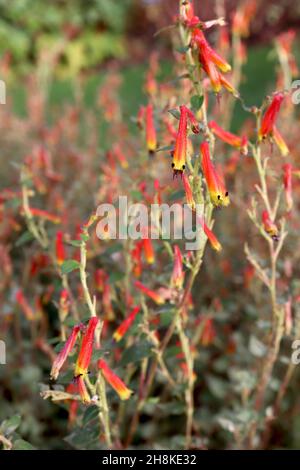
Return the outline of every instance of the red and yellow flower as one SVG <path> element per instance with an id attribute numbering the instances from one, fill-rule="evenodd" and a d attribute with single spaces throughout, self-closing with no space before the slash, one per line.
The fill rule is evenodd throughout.
<path id="1" fill-rule="evenodd" d="M 74 371 L 75 378 L 87 374 L 92 355 L 95 331 L 99 321 L 98 317 L 92 317 L 89 321 L 88 325 L 82 339 L 81 346 L 75 367 L 75 373 Z"/>
<path id="2" fill-rule="evenodd" d="M 207 141 L 206 141 L 201 144 L 200 149 L 202 157 L 202 168 L 210 198 L 213 204 L 218 207 L 221 206 L 226 206 L 230 203 L 228 192 L 226 189 L 222 179 L 216 170 L 211 160 L 210 156 L 209 145 Z"/>
<path id="3" fill-rule="evenodd" d="M 81 325 L 77 325 L 73 327 L 71 334 L 65 343 L 63 347 L 57 356 L 53 363 L 50 375 L 51 378 L 56 380 L 59 374 L 61 369 L 65 362 L 68 356 L 71 352 L 72 351 L 78 337 L 78 335 L 81 329 Z"/>
<path id="4" fill-rule="evenodd" d="M 185 169 L 187 152 L 187 129 L 188 121 L 190 122 L 193 133 L 199 133 L 199 126 L 197 120 L 193 114 L 186 106 L 182 105 L 180 108 L 180 114 L 179 125 L 173 155 L 172 167 L 175 175 L 183 173 Z"/>
<path id="5" fill-rule="evenodd" d="M 293 205 L 292 186 L 292 180 L 293 168 L 291 164 L 285 164 L 283 167 L 284 174 L 283 175 L 283 179 L 285 195 L 286 203 L 288 212 L 292 210 Z"/>
<path id="6" fill-rule="evenodd" d="M 195 210 L 196 206 L 196 204 L 193 195 L 189 180 L 189 178 L 185 175 L 187 174 L 183 174 L 182 177 L 185 193 L 187 203 L 191 210 Z"/>
<path id="7" fill-rule="evenodd" d="M 98 362 L 98 367 L 100 370 L 104 378 L 109 384 L 117 393 L 121 399 L 122 400 L 128 400 L 133 392 L 133 391 L 128 388 L 125 384 L 110 368 L 106 362 L 102 359 L 101 358 Z"/>
<path id="8" fill-rule="evenodd" d="M 139 281 L 135 281 L 134 285 L 137 288 L 142 292 L 152 299 L 156 304 L 161 305 L 165 303 L 165 301 L 164 297 L 157 292 L 154 291 L 150 289 L 143 284 Z"/>
<path id="9" fill-rule="evenodd" d="M 210 121 L 208 124 L 209 127 L 215 135 L 228 144 L 238 149 L 243 155 L 247 155 L 248 151 L 248 140 L 246 136 L 240 137 L 228 131 L 226 131 L 219 126 L 215 121 Z"/>
<path id="10" fill-rule="evenodd" d="M 116 330 L 113 335 L 113 338 L 118 342 L 122 339 L 131 326 L 135 320 L 136 317 L 140 310 L 140 307 L 135 307 L 123 321 Z"/>
<path id="11" fill-rule="evenodd" d="M 265 232 L 274 240 L 277 241 L 279 240 L 279 233 L 278 229 L 276 225 L 272 220 L 267 210 L 264 210 L 262 214 L 262 221 Z"/>
<path id="12" fill-rule="evenodd" d="M 145 111 L 146 131 L 146 137 L 147 147 L 150 154 L 152 154 L 156 151 L 157 145 L 156 129 L 155 128 L 153 113 L 153 105 L 149 103 L 146 107 Z"/>
<path id="13" fill-rule="evenodd" d="M 63 233 L 62 231 L 58 231 L 56 234 L 56 246 L 55 244 L 56 250 L 56 257 L 57 263 L 60 267 L 62 265 L 65 259 L 65 251 L 63 241 Z"/>

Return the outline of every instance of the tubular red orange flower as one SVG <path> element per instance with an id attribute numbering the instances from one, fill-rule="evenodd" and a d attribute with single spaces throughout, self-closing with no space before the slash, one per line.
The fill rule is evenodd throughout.
<path id="1" fill-rule="evenodd" d="M 105 319 L 110 320 L 114 319 L 114 313 L 112 305 L 112 290 L 110 285 L 109 282 L 105 282 L 104 287 L 102 299 L 102 303 L 105 314 Z"/>
<path id="2" fill-rule="evenodd" d="M 58 231 L 56 235 L 56 257 L 57 263 L 60 267 L 64 261 L 65 259 L 65 251 L 63 243 L 63 233 L 62 231 Z"/>
<path id="3" fill-rule="evenodd" d="M 142 272 L 142 263 L 141 259 L 142 245 L 142 241 L 140 241 L 136 243 L 135 246 L 131 252 L 132 257 L 133 261 L 133 273 L 136 278 L 140 277 Z"/>
<path id="4" fill-rule="evenodd" d="M 30 321 L 34 320 L 34 313 L 31 307 L 25 297 L 22 290 L 21 289 L 17 291 L 16 296 L 16 300 L 19 305 L 22 309 L 25 316 L 28 321 Z"/>
<path id="5" fill-rule="evenodd" d="M 195 210 L 196 205 L 194 200 L 192 191 L 188 177 L 184 174 L 183 175 L 183 182 L 186 198 L 187 203 L 189 207 L 193 210 Z"/>
<path id="6" fill-rule="evenodd" d="M 106 362 L 102 359 L 101 358 L 98 362 L 98 367 L 101 371 L 105 379 L 110 385 L 117 393 L 121 399 L 121 400 L 125 400 L 129 399 L 133 391 L 129 389 L 121 379 L 111 370 Z"/>
<path id="7" fill-rule="evenodd" d="M 113 338 L 118 342 L 122 339 L 133 323 L 136 317 L 140 310 L 140 307 L 135 307 L 124 320 L 119 326 L 116 330 L 113 335 Z"/>
<path id="8" fill-rule="evenodd" d="M 269 214 L 267 210 L 264 210 L 262 214 L 262 218 L 263 226 L 265 231 L 273 240 L 278 241 L 279 239 L 279 233 L 278 229 L 276 225 L 271 219 Z"/>
<path id="9" fill-rule="evenodd" d="M 134 286 L 144 293 L 153 300 L 156 304 L 161 305 L 165 303 L 165 300 L 159 293 L 152 290 L 148 288 L 143 284 L 139 281 L 135 281 Z"/>
<path id="10" fill-rule="evenodd" d="M 284 173 L 283 178 L 285 194 L 286 203 L 288 212 L 292 209 L 293 205 L 292 188 L 292 177 L 293 169 L 291 164 L 285 164 L 283 167 Z"/>
<path id="11" fill-rule="evenodd" d="M 268 136 L 272 136 L 273 134 L 275 122 L 277 117 L 280 110 L 281 105 L 284 98 L 284 93 L 276 93 L 273 98 L 272 102 L 268 107 L 262 119 L 261 125 L 258 136 L 260 141 Z"/>
<path id="12" fill-rule="evenodd" d="M 219 78 L 221 85 L 231 93 L 236 96 L 239 96 L 239 93 L 237 91 L 229 81 L 220 73 L 219 74 Z"/>
<path id="13" fill-rule="evenodd" d="M 101 292 L 103 292 L 105 283 L 107 278 L 107 275 L 103 269 L 97 269 L 95 272 L 94 278 L 96 286 L 97 289 Z"/>
<path id="14" fill-rule="evenodd" d="M 113 151 L 121 166 L 124 169 L 128 168 L 128 162 L 119 144 L 115 144 L 113 147 Z"/>
<path id="15" fill-rule="evenodd" d="M 203 346 L 207 346 L 211 344 L 214 340 L 216 336 L 216 332 L 213 323 L 213 319 L 209 318 L 204 318 L 202 321 L 202 332 L 200 341 Z"/>
<path id="16" fill-rule="evenodd" d="M 89 404 L 91 401 L 91 399 L 84 381 L 84 376 L 80 375 L 74 379 L 75 384 L 77 385 L 80 396 L 84 404 Z"/>
<path id="17" fill-rule="evenodd" d="M 81 328 L 81 325 L 77 325 L 73 327 L 71 334 L 65 343 L 63 347 L 57 356 L 53 363 L 52 368 L 50 374 L 51 379 L 52 379 L 56 380 L 60 372 L 60 371 L 68 356 L 72 350 L 74 346 Z"/>
<path id="18" fill-rule="evenodd" d="M 186 160 L 187 146 L 187 114 L 182 106 L 180 108 L 180 118 L 178 131 L 175 144 L 175 150 L 174 150 L 172 166 L 175 175 L 182 173 L 185 169 Z"/>
<path id="19" fill-rule="evenodd" d="M 146 260 L 148 264 L 153 264 L 155 259 L 154 256 L 154 251 L 152 241 L 150 238 L 145 238 L 142 240 L 143 244 L 143 248 Z"/>
<path id="20" fill-rule="evenodd" d="M 201 23 L 199 17 L 194 14 L 194 7 L 193 2 L 186 2 L 186 3 L 182 8 L 182 19 L 184 23 L 187 27 L 192 28 L 199 25 Z"/>
<path id="21" fill-rule="evenodd" d="M 289 151 L 289 149 L 287 145 L 279 131 L 275 125 L 273 127 L 273 139 L 275 143 L 278 147 L 281 153 L 284 157 L 288 155 Z"/>
<path id="22" fill-rule="evenodd" d="M 202 165 L 203 173 L 205 178 L 212 203 L 216 206 L 226 206 L 230 203 L 228 192 L 225 187 L 221 178 L 217 172 L 210 158 L 209 145 L 206 141 L 201 144 L 200 149 L 202 157 Z"/>
<path id="23" fill-rule="evenodd" d="M 221 90 L 222 84 L 221 85 L 220 75 L 217 69 L 210 56 L 209 50 L 207 44 L 205 40 L 199 40 L 197 44 L 199 48 L 199 60 L 204 70 L 208 76 L 210 80 L 212 88 L 213 88 L 214 92 L 218 94 Z"/>
<path id="24" fill-rule="evenodd" d="M 223 72 L 225 73 L 230 71 L 231 67 L 229 63 L 218 54 L 208 43 L 202 31 L 201 30 L 196 28 L 193 32 L 192 35 L 192 44 L 196 44 L 200 49 L 205 47 L 207 52 L 207 56 L 209 56 L 210 60 Z M 205 44 L 201 44 L 202 41 Z"/>
<path id="25" fill-rule="evenodd" d="M 248 141 L 246 137 L 245 136 L 241 137 L 235 135 L 230 132 L 226 131 L 219 126 L 215 121 L 210 121 L 208 124 L 209 127 L 215 135 L 228 144 L 236 148 L 238 148 L 243 155 L 247 155 L 248 151 Z"/>
<path id="26" fill-rule="evenodd" d="M 61 291 L 59 303 L 59 307 L 62 317 L 63 318 L 64 318 L 68 315 L 70 303 L 69 298 L 69 294 L 66 288 Z"/>
<path id="27" fill-rule="evenodd" d="M 32 216 L 41 218 L 42 219 L 50 221 L 56 224 L 58 224 L 61 222 L 61 218 L 58 216 L 54 214 L 47 212 L 47 211 L 36 208 L 34 208 L 30 207 L 30 211 Z"/>
<path id="28" fill-rule="evenodd" d="M 76 364 L 75 369 L 75 378 L 82 375 L 86 374 L 88 372 L 88 368 L 91 360 L 92 355 L 95 330 L 97 326 L 99 321 L 97 317 L 92 317 L 89 321 L 88 325 L 82 339 L 81 347 L 79 353 Z"/>
<path id="29" fill-rule="evenodd" d="M 144 126 L 143 125 L 145 113 L 145 107 L 143 106 L 141 106 L 138 112 L 137 119 L 137 124 L 140 129 L 143 129 Z"/>
<path id="30" fill-rule="evenodd" d="M 257 8 L 257 4 L 256 0 L 249 0 L 243 4 L 238 8 L 234 14 L 233 19 L 233 24 L 232 28 L 234 34 L 239 35 L 246 38 L 249 34 L 249 28 L 250 22 L 253 17 L 255 13 Z"/>
<path id="31" fill-rule="evenodd" d="M 172 166 L 175 176 L 179 173 L 182 174 L 185 169 L 187 150 L 187 125 L 189 120 L 191 124 L 192 130 L 195 134 L 199 132 L 199 126 L 197 120 L 193 114 L 186 106 L 182 105 L 180 108 L 180 115 L 178 131 L 177 133 L 173 158 Z"/>
<path id="32" fill-rule="evenodd" d="M 205 234 L 210 242 L 212 247 L 217 251 L 221 251 L 222 247 L 220 243 L 214 234 L 209 228 L 203 220 L 202 222 L 202 226 Z"/>
<path id="33" fill-rule="evenodd" d="M 146 137 L 147 147 L 150 154 L 152 154 L 156 151 L 157 145 L 156 129 L 155 128 L 153 114 L 153 108 L 152 104 L 148 104 L 146 107 L 145 113 L 146 125 Z"/>
<path id="34" fill-rule="evenodd" d="M 174 245 L 174 262 L 172 275 L 171 280 L 171 287 L 174 288 L 181 289 L 183 285 L 184 279 L 183 263 L 182 259 L 182 255 L 180 249 L 178 245 Z"/>

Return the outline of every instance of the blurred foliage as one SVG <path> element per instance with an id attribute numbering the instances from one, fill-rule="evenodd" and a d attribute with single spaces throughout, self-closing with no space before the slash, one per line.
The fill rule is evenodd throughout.
<path id="1" fill-rule="evenodd" d="M 55 0 L 46 4 L 41 0 L 15 0 L 11 2 L 0 0 L 0 51 L 1 55 L 8 53 L 16 70 L 22 73 L 30 70 L 30 66 L 36 62 L 42 51 L 47 51 L 47 55 L 52 51 L 59 51 L 58 70 L 61 74 L 67 73 L 73 75 L 83 68 L 95 66 L 103 60 L 110 57 L 122 57 L 125 53 L 123 34 L 126 28 L 127 20 L 133 0 L 109 0 L 91 0 L 87 1 L 81 0 Z"/>

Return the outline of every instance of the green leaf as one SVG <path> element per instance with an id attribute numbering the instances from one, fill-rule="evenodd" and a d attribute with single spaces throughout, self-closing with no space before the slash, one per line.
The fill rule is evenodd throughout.
<path id="1" fill-rule="evenodd" d="M 14 442 L 13 447 L 14 450 L 36 450 L 30 443 L 22 439 L 19 439 Z"/>
<path id="2" fill-rule="evenodd" d="M 85 427 L 92 421 L 96 419 L 98 419 L 99 413 L 99 408 L 96 406 L 91 406 L 89 407 L 88 407 L 84 414 L 82 424 L 83 422 L 83 426 Z"/>
<path id="3" fill-rule="evenodd" d="M 87 242 L 89 239 L 90 238 L 88 234 L 81 233 L 83 234 L 80 235 L 81 240 L 85 242 Z"/>
<path id="4" fill-rule="evenodd" d="M 75 270 L 80 268 L 79 267 L 80 265 L 78 261 L 74 260 L 67 260 L 62 264 L 61 269 L 62 274 L 66 274 L 70 273 Z"/>
<path id="5" fill-rule="evenodd" d="M 2 423 L 1 428 L 2 429 L 4 434 L 6 435 L 10 435 L 11 434 L 19 427 L 21 423 L 21 419 L 20 415 L 15 415 L 10 418 L 6 420 Z"/>
<path id="6" fill-rule="evenodd" d="M 145 341 L 137 344 L 133 344 L 132 346 L 125 350 L 123 354 L 120 362 L 120 366 L 124 366 L 130 363 L 140 362 L 143 359 L 150 356 L 152 353 L 152 345 Z"/>
<path id="7" fill-rule="evenodd" d="M 178 120 L 180 119 L 180 113 L 178 109 L 175 108 L 173 109 L 168 110 L 169 113 Z"/>
<path id="8" fill-rule="evenodd" d="M 191 106 L 194 111 L 198 111 L 202 106 L 203 105 L 204 97 L 203 95 L 195 95 L 191 97 Z"/>
<path id="9" fill-rule="evenodd" d="M 110 247 L 105 250 L 104 255 L 111 255 L 117 252 L 118 252 L 122 251 L 123 247 L 124 246 L 120 243 L 115 243 L 110 246 Z"/>
<path id="10" fill-rule="evenodd" d="M 34 238 L 30 231 L 25 231 L 17 240 L 15 243 L 15 246 L 18 247 L 22 246 L 23 244 L 28 243 L 28 242 L 33 240 Z"/>
<path id="11" fill-rule="evenodd" d="M 122 272 L 118 271 L 113 271 L 115 272 L 111 272 L 109 276 L 109 280 L 112 284 L 122 280 L 125 276 L 126 275 Z"/>

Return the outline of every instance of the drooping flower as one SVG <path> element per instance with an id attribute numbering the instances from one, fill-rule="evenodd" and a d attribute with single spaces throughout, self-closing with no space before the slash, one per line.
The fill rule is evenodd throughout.
<path id="1" fill-rule="evenodd" d="M 197 120 L 193 114 L 186 106 L 182 105 L 180 108 L 180 114 L 179 125 L 177 134 L 176 138 L 175 147 L 173 155 L 172 167 L 175 175 L 179 173 L 182 174 L 185 169 L 186 160 L 187 152 L 187 129 L 188 119 L 191 124 L 192 131 L 195 133 L 199 133 L 199 126 Z"/>
<path id="2" fill-rule="evenodd" d="M 215 121 L 210 121 L 208 124 L 209 127 L 215 135 L 228 144 L 240 150 L 240 151 L 243 155 L 247 155 L 248 151 L 248 141 L 246 136 L 240 137 L 230 132 L 226 131 L 219 126 Z"/>
<path id="3" fill-rule="evenodd" d="M 226 88 L 229 92 L 235 95 L 238 95 L 238 93 L 230 82 L 226 79 L 222 73 L 217 70 L 217 67 L 224 70 L 228 71 L 230 66 L 227 62 L 222 59 L 208 44 L 205 38 L 201 38 L 198 34 L 197 41 L 197 45 L 199 52 L 199 61 L 203 69 L 208 76 L 212 87 L 214 92 L 218 95 L 222 88 L 222 86 Z"/>
<path id="4" fill-rule="evenodd" d="M 182 255 L 180 249 L 178 245 L 174 245 L 174 262 L 172 275 L 171 280 L 171 286 L 172 288 L 181 289 L 183 285 L 184 279 L 184 275 L 183 264 Z"/>
<path id="5" fill-rule="evenodd" d="M 131 250 L 131 254 L 133 262 L 133 273 L 136 278 L 140 277 L 142 272 L 142 262 L 141 258 L 142 248 L 142 240 L 137 242 L 136 243 L 132 251 Z"/>
<path id="6" fill-rule="evenodd" d="M 291 164 L 284 164 L 283 167 L 284 173 L 283 178 L 285 194 L 286 203 L 288 212 L 292 210 L 293 205 L 292 186 L 292 177 L 293 169 Z"/>
<path id="7" fill-rule="evenodd" d="M 265 231 L 274 241 L 278 241 L 279 239 L 279 233 L 278 229 L 276 225 L 271 219 L 269 214 L 267 210 L 264 210 L 262 214 L 262 218 L 263 226 Z"/>
<path id="8" fill-rule="evenodd" d="M 110 284 L 107 280 L 104 285 L 104 287 L 102 299 L 102 303 L 105 314 L 105 319 L 109 320 L 113 320 L 114 318 L 114 313 L 112 303 L 112 289 Z"/>
<path id="9" fill-rule="evenodd" d="M 57 224 L 61 223 L 61 218 L 58 216 L 47 211 L 37 208 L 30 207 L 30 212 L 33 217 L 37 217 L 40 218 L 44 220 L 50 221 L 53 223 Z"/>
<path id="10" fill-rule="evenodd" d="M 276 119 L 280 110 L 281 105 L 284 98 L 284 93 L 275 93 L 272 101 L 265 112 L 261 122 L 261 124 L 258 135 L 260 141 L 264 139 L 269 136 L 273 137 L 273 132 Z"/>
<path id="11" fill-rule="evenodd" d="M 62 231 L 58 231 L 56 234 L 56 257 L 57 263 L 60 267 L 62 265 L 65 259 L 65 251 L 63 241 L 63 233 Z"/>
<path id="12" fill-rule="evenodd" d="M 188 177 L 187 178 L 186 174 L 183 174 L 182 177 L 184 187 L 186 198 L 187 203 L 191 210 L 195 210 L 196 205 L 195 202 L 190 184 Z"/>
<path id="13" fill-rule="evenodd" d="M 30 321 L 34 320 L 34 316 L 35 317 L 33 309 L 32 309 L 24 295 L 23 291 L 20 289 L 19 289 L 16 294 L 16 300 L 19 305 L 23 311 L 24 314 L 27 320 Z"/>
<path id="14" fill-rule="evenodd" d="M 95 332 L 99 320 L 98 317 L 92 317 L 89 321 L 88 325 L 82 339 L 81 345 L 79 353 L 75 367 L 75 378 L 84 375 L 88 372 L 88 368 L 91 360 L 92 355 Z"/>
<path id="15" fill-rule="evenodd" d="M 95 272 L 94 278 L 96 287 L 99 292 L 103 292 L 104 290 L 104 286 L 107 279 L 107 275 L 103 269 L 97 269 Z"/>
<path id="16" fill-rule="evenodd" d="M 156 304 L 161 305 L 165 303 L 165 300 L 162 295 L 159 294 L 159 293 L 152 290 L 148 288 L 143 284 L 139 281 L 135 281 L 134 285 L 137 288 L 153 300 Z"/>
<path id="17" fill-rule="evenodd" d="M 248 0 L 239 6 L 235 12 L 233 16 L 233 21 L 232 19 L 233 27 L 232 25 L 233 34 L 238 35 L 246 38 L 249 34 L 250 22 L 254 16 L 257 9 L 257 4 L 256 0 Z"/>
<path id="18" fill-rule="evenodd" d="M 221 177 L 217 172 L 211 160 L 210 156 L 209 145 L 207 141 L 206 141 L 201 144 L 200 149 L 202 157 L 202 167 L 208 190 L 212 203 L 217 207 L 222 206 L 226 206 L 230 203 L 228 192 L 225 187 Z"/>
<path id="19" fill-rule="evenodd" d="M 65 343 L 63 347 L 57 356 L 53 363 L 52 368 L 50 373 L 50 377 L 55 380 L 56 380 L 59 374 L 61 369 L 65 362 L 68 356 L 71 352 L 74 346 L 77 339 L 79 333 L 81 329 L 81 325 L 77 325 L 73 327 L 71 334 Z"/>
<path id="20" fill-rule="evenodd" d="M 289 152 L 289 149 L 281 134 L 276 126 L 274 124 L 273 130 L 273 134 L 272 136 L 275 143 L 279 149 L 283 157 L 287 156 Z"/>
<path id="21" fill-rule="evenodd" d="M 231 68 L 230 64 L 224 59 L 210 46 L 205 37 L 203 33 L 200 29 L 197 28 L 193 30 L 192 37 L 192 45 L 196 46 L 200 49 L 205 47 L 206 51 L 205 50 L 207 59 L 209 58 L 223 73 L 230 72 Z"/>
<path id="22" fill-rule="evenodd" d="M 133 392 L 133 391 L 128 388 L 125 384 L 110 368 L 106 362 L 102 359 L 101 358 L 98 362 L 98 367 L 101 371 L 105 379 L 109 384 L 117 393 L 121 399 L 122 400 L 128 400 Z"/>
<path id="23" fill-rule="evenodd" d="M 199 49 L 199 60 L 205 72 L 208 76 L 212 87 L 214 92 L 218 94 L 221 90 L 222 87 L 220 79 L 220 75 L 217 69 L 210 56 L 206 41 L 202 40 L 197 42 Z"/>
<path id="24" fill-rule="evenodd" d="M 203 318 L 201 322 L 202 330 L 201 334 L 200 341 L 203 346 L 209 346 L 214 340 L 216 336 L 216 332 L 214 327 L 213 320 L 212 318 Z"/>
<path id="25" fill-rule="evenodd" d="M 63 289 L 61 292 L 59 302 L 59 309 L 62 319 L 64 319 L 67 317 L 69 310 L 70 305 L 69 294 L 67 289 Z"/>
<path id="26" fill-rule="evenodd" d="M 156 151 L 157 145 L 156 129 L 155 128 L 153 113 L 153 105 L 149 103 L 146 107 L 145 111 L 146 129 L 146 137 L 147 147 L 150 154 L 152 154 Z"/>
<path id="27" fill-rule="evenodd" d="M 119 145 L 118 143 L 113 146 L 113 153 L 114 153 L 122 168 L 124 169 L 128 168 L 128 162 L 121 148 L 120 143 Z"/>
<path id="28" fill-rule="evenodd" d="M 212 246 L 216 251 L 221 251 L 222 247 L 216 236 L 214 234 L 206 224 L 203 220 L 202 223 L 202 225 L 204 232 Z"/>
<path id="29" fill-rule="evenodd" d="M 84 376 L 82 375 L 80 375 L 74 378 L 74 383 L 77 385 L 79 393 L 83 403 L 85 404 L 89 404 L 91 401 L 91 399 L 84 380 Z"/>
<path id="30" fill-rule="evenodd" d="M 145 229 L 142 241 L 143 250 L 144 252 L 145 258 L 148 264 L 153 264 L 155 260 L 154 251 L 152 241 L 147 235 L 146 237 L 147 231 Z"/>
<path id="31" fill-rule="evenodd" d="M 136 317 L 140 310 L 140 307 L 135 307 L 123 321 L 116 330 L 113 335 L 113 338 L 118 342 L 122 339 L 133 323 Z"/>

